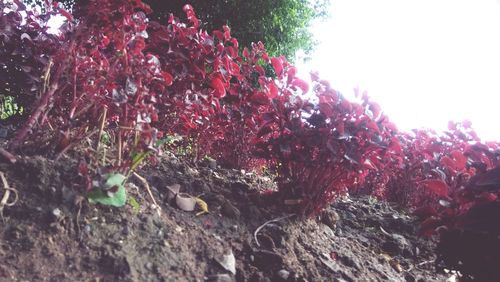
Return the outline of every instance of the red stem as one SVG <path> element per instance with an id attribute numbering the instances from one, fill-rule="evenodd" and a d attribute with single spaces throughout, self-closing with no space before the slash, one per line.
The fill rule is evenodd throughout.
<path id="1" fill-rule="evenodd" d="M 9 147 L 13 149 L 17 148 L 19 145 L 25 138 L 28 133 L 33 127 L 36 122 L 44 110 L 46 109 L 50 99 L 58 88 L 58 84 L 56 81 L 45 94 L 39 102 L 34 112 L 30 115 L 28 119 L 23 126 L 17 133 L 15 137 L 9 142 Z"/>

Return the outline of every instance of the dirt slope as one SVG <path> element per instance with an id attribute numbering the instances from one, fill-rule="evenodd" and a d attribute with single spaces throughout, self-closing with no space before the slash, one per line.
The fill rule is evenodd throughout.
<path id="1" fill-rule="evenodd" d="M 158 214 L 141 183 L 134 177 L 128 185 L 129 192 L 140 204 L 140 210 L 135 210 L 130 205 L 120 209 L 91 205 L 75 191 L 76 181 L 76 161 L 68 159 L 57 162 L 40 157 L 19 157 L 16 164 L 0 164 L 0 171 L 4 172 L 10 185 L 19 191 L 19 200 L 12 206 L 5 206 L 3 212 L 4 221 L 0 223 L 0 281 L 326 281 L 444 281 L 449 277 L 433 270 L 433 242 L 415 237 L 417 221 L 406 213 L 396 210 L 386 203 L 367 198 L 345 199 L 330 207 L 320 219 L 302 220 L 292 216 L 265 225 L 257 234 L 258 245 L 254 237 L 255 230 L 265 222 L 286 215 L 278 213 L 271 197 L 259 197 L 260 191 L 272 187 L 270 179 L 239 171 L 207 167 L 192 168 L 173 157 L 164 159 L 158 166 L 144 169 L 138 173 L 146 178 L 161 209 Z M 198 195 L 208 203 L 210 213 L 198 216 L 194 213 L 181 211 L 168 198 L 166 185 L 181 184 L 183 192 Z M 228 269 L 233 255 L 235 259 L 235 274 L 221 266 L 221 261 Z"/>

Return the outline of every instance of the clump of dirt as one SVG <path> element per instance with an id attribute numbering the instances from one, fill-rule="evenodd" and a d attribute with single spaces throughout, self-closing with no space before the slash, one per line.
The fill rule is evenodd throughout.
<path id="1" fill-rule="evenodd" d="M 141 181 L 132 177 L 127 185 L 129 194 L 141 204 L 138 209 L 128 205 L 120 209 L 91 205 L 78 192 L 77 162 L 69 158 L 55 161 L 39 157 L 18 157 L 16 164 L 0 164 L 0 170 L 5 174 L 10 186 L 17 190 L 19 199 L 13 206 L 4 207 L 3 220 L 0 224 L 0 280 L 17 281 L 287 281 L 444 281 L 448 277 L 435 271 L 433 263 L 435 241 L 416 238 L 416 220 L 405 212 L 394 209 L 391 205 L 368 198 L 343 199 L 330 207 L 317 219 L 303 219 L 280 213 L 272 199 L 261 196 L 261 191 L 274 188 L 269 178 L 242 171 L 222 169 L 211 164 L 206 166 L 190 166 L 171 155 L 163 159 L 158 165 L 147 167 L 137 172 L 147 180 L 159 207 L 154 206 Z M 210 213 L 196 216 L 196 212 L 185 212 L 177 208 L 169 196 L 167 185 L 180 184 L 182 191 L 203 199 L 208 205 Z"/>

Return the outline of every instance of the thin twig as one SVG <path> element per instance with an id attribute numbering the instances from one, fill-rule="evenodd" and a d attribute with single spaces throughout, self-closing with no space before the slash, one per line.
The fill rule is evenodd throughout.
<path id="1" fill-rule="evenodd" d="M 152 200 L 152 201 L 156 208 L 159 216 L 161 215 L 160 210 L 161 212 L 161 208 L 157 203 L 154 197 L 147 181 L 147 180 L 135 172 L 133 172 L 133 175 L 140 180 L 145 187 L 148 193 Z"/>
<path id="2" fill-rule="evenodd" d="M 0 201 L 0 215 L 3 221 L 4 219 L 3 214 L 3 210 L 5 206 L 11 206 L 15 205 L 18 200 L 18 193 L 16 189 L 9 187 L 9 185 L 5 176 L 3 172 L 0 172 L 0 177 L 2 181 L 3 187 L 5 191 L 3 196 L 1 200 Z M 13 201 L 9 203 L 8 201 L 10 196 L 10 192 L 13 192 L 15 196 L 14 201 Z"/>
<path id="3" fill-rule="evenodd" d="M 97 130 L 92 130 L 92 131 L 79 140 L 73 142 L 68 145 L 61 150 L 57 155 L 55 159 L 55 160 L 59 160 L 66 152 L 78 144 L 83 140 L 85 140 L 88 138 L 89 138 L 96 133 L 97 133 Z"/>
<path id="4" fill-rule="evenodd" d="M 101 142 L 101 137 L 104 129 L 107 113 L 107 107 L 104 107 L 102 115 L 102 117 L 98 134 L 98 136 L 96 144 L 96 149 L 97 153 L 99 151 L 99 147 Z"/>
<path id="5" fill-rule="evenodd" d="M 297 214 L 291 214 L 284 216 L 267 221 L 256 229 L 254 233 L 254 239 L 258 247 L 260 247 L 260 244 L 257 238 L 258 234 L 262 228 L 263 228 L 267 225 L 271 223 L 281 221 L 281 220 L 289 218 L 296 215 Z"/>
<path id="6" fill-rule="evenodd" d="M 118 141 L 117 139 L 118 147 L 118 164 L 116 165 L 120 166 L 121 165 L 122 155 L 122 138 L 120 130 L 118 130 Z"/>

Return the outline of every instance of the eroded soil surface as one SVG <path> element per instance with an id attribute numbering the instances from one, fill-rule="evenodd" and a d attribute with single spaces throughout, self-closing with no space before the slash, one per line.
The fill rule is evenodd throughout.
<path id="1" fill-rule="evenodd" d="M 0 224 L 0 281 L 427 281 L 445 281 L 449 276 L 434 269 L 433 241 L 416 237 L 418 222 L 406 212 L 394 209 L 391 205 L 368 197 L 344 199 L 329 208 L 321 218 L 304 220 L 278 212 L 271 197 L 259 196 L 263 190 L 274 187 L 270 179 L 241 171 L 220 169 L 212 164 L 191 167 L 173 157 L 165 158 L 159 165 L 141 170 L 139 174 L 146 178 L 161 210 L 155 208 L 141 181 L 133 177 L 127 185 L 129 193 L 141 204 L 138 210 L 129 205 L 120 209 L 93 205 L 75 191 L 77 161 L 70 159 L 54 161 L 39 157 L 18 157 L 16 164 L 0 164 L 0 170 L 5 174 L 10 186 L 18 190 L 19 200 L 12 206 L 5 206 Z M 181 191 L 200 197 L 207 203 L 211 213 L 197 216 L 195 212 L 183 212 L 170 200 L 166 185 L 181 184 Z M 265 222 L 277 218 L 281 218 L 262 227 L 254 238 L 255 230 Z M 231 269 L 231 258 L 235 257 L 235 274 Z"/>

